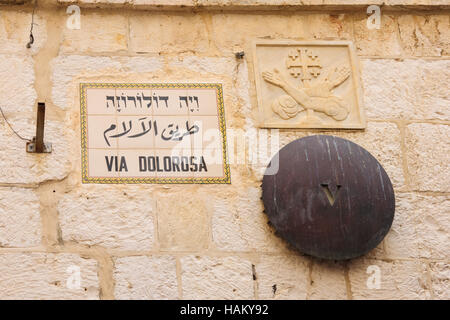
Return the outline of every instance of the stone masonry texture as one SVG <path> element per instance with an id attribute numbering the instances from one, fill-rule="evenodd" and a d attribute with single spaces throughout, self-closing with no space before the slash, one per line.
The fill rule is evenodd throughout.
<path id="1" fill-rule="evenodd" d="M 450 8 L 449 1 L 409 0 L 366 1 L 336 0 L 212 0 L 57 0 L 39 1 L 33 18 L 33 1 L 0 0 L 0 106 L 10 125 L 26 140 L 35 136 L 36 105 L 39 100 L 47 102 L 45 140 L 53 144 L 52 154 L 25 153 L 25 142 L 12 132 L 4 118 L 0 116 L 0 299 L 426 299 L 450 299 Z M 345 40 L 354 42 L 360 72 L 363 106 L 367 119 L 366 130 L 319 130 L 281 129 L 277 131 L 278 147 L 271 154 L 295 139 L 317 134 L 330 134 L 351 140 L 367 149 L 384 167 L 394 186 L 396 201 L 395 217 L 391 230 L 379 246 L 364 256 L 350 261 L 325 261 L 302 255 L 277 236 L 263 211 L 260 185 L 266 162 L 258 168 L 249 164 L 248 154 L 238 151 L 238 140 L 228 140 L 232 184 L 226 185 L 117 185 L 81 184 L 80 107 L 79 82 L 151 83 L 156 82 L 219 82 L 223 83 L 226 121 L 229 136 L 240 132 L 246 135 L 248 148 L 255 147 L 265 135 L 275 140 L 275 131 L 259 128 L 258 109 L 254 74 L 253 41 L 264 40 Z M 380 29 L 368 29 L 366 8 L 372 4 L 381 5 Z M 80 7 L 80 29 L 69 29 L 67 7 L 74 4 Z M 28 48 L 30 25 L 33 20 L 34 43 Z M 243 59 L 236 59 L 235 52 L 244 51 Z"/>

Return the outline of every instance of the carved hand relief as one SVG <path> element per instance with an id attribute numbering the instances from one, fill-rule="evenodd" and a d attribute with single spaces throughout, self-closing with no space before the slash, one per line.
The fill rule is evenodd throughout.
<path id="1" fill-rule="evenodd" d="M 337 41 L 289 42 L 280 42 L 268 41 L 266 42 L 257 42 L 254 49 L 255 75 L 259 107 L 262 127 L 275 128 L 341 128 L 360 129 L 365 128 L 365 119 L 360 100 L 360 88 L 359 77 L 354 50 L 350 42 Z"/>

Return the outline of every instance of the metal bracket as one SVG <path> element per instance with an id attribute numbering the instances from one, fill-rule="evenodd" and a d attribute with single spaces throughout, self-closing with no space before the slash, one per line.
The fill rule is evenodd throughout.
<path id="1" fill-rule="evenodd" d="M 235 56 L 237 59 L 242 59 L 244 57 L 245 53 L 244 51 L 239 51 L 241 52 L 237 52 L 236 51 Z"/>
<path id="2" fill-rule="evenodd" d="M 52 153 L 52 143 L 44 143 L 44 135 L 45 113 L 45 103 L 39 102 L 38 105 L 37 111 L 36 134 L 32 141 L 27 142 L 26 147 L 26 151 L 29 153 Z"/>
<path id="3" fill-rule="evenodd" d="M 29 153 L 38 153 L 36 150 L 36 146 L 35 137 L 32 138 L 34 139 L 30 142 L 27 142 L 26 147 L 26 151 Z M 44 147 L 42 152 L 40 153 L 51 153 L 52 151 L 52 144 L 50 143 L 44 143 Z"/>

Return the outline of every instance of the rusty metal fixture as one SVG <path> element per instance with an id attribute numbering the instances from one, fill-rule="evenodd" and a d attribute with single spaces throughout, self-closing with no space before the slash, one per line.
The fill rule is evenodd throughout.
<path id="1" fill-rule="evenodd" d="M 274 174 L 267 169 L 262 185 L 262 197 L 266 214 L 279 235 L 303 253 L 320 258 L 338 260 L 350 259 L 363 255 L 377 246 L 383 239 L 389 230 L 393 221 L 395 208 L 395 196 L 389 177 L 381 165 L 370 153 L 360 146 L 348 140 L 332 136 L 316 135 L 296 140 L 283 147 L 274 157 L 269 165 L 272 169 L 278 165 L 278 171 Z"/>
<path id="2" fill-rule="evenodd" d="M 27 142 L 26 147 L 26 151 L 29 153 L 52 153 L 52 143 L 45 143 L 44 140 L 45 115 L 45 103 L 39 101 L 37 110 L 36 131 L 36 135 L 31 141 Z"/>
<path id="3" fill-rule="evenodd" d="M 235 55 L 236 59 L 243 59 L 243 58 L 245 54 L 245 52 L 243 51 L 239 51 L 241 52 L 236 52 Z"/>

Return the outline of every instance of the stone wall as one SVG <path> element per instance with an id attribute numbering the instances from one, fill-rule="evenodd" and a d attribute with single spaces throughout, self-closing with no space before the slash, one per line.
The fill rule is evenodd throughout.
<path id="1" fill-rule="evenodd" d="M 46 141 L 53 143 L 52 154 L 30 154 L 25 152 L 25 143 L 12 133 L 4 120 L 0 117 L 0 298 L 67 299 L 348 299 L 450 299 L 450 255 L 450 103 L 450 34 L 448 1 L 408 0 L 384 1 L 380 29 L 368 30 L 366 6 L 382 1 L 306 1 L 300 6 L 297 1 L 119 1 L 40 1 L 35 10 L 34 43 L 27 49 L 33 4 L 0 6 L 0 105 L 13 128 L 27 138 L 34 136 L 36 101 L 45 101 L 47 105 Z M 221 80 L 224 86 L 227 129 L 248 131 L 257 128 L 257 107 L 251 49 L 252 40 L 259 39 L 345 39 L 355 42 L 360 65 L 364 102 L 368 123 L 366 131 L 279 130 L 280 147 L 300 137 L 324 132 L 349 139 L 363 146 L 381 162 L 392 180 L 396 195 L 396 213 L 392 229 L 382 243 L 365 257 L 347 262 L 327 262 L 303 256 L 285 244 L 268 224 L 260 198 L 261 173 L 247 164 L 231 164 L 231 185 L 89 185 L 81 183 L 79 82 L 87 81 L 136 82 Z M 67 29 L 67 6 L 73 2 L 81 6 L 81 30 Z M 369 265 L 379 269 L 381 282 L 378 289 L 366 285 L 371 275 Z M 81 287 L 70 287 L 74 267 L 81 273 Z M 235 59 L 236 51 L 245 51 L 244 59 Z M 261 136 L 271 130 L 256 129 Z"/>

